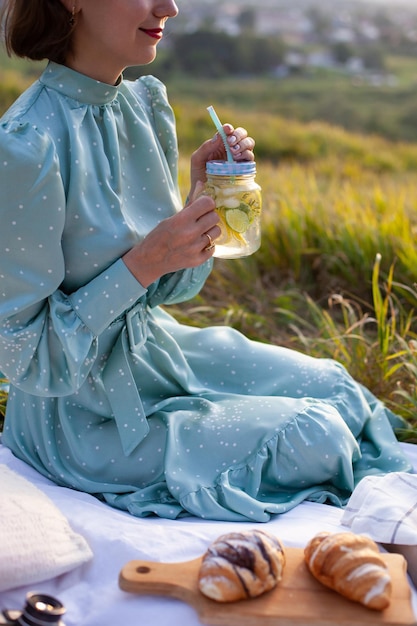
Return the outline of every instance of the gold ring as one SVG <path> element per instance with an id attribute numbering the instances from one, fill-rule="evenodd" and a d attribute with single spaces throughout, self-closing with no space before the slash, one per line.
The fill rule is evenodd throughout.
<path id="1" fill-rule="evenodd" d="M 204 235 L 208 238 L 209 242 L 209 245 L 204 248 L 205 251 L 209 251 L 215 248 L 215 245 L 211 237 L 208 233 L 204 233 Z"/>

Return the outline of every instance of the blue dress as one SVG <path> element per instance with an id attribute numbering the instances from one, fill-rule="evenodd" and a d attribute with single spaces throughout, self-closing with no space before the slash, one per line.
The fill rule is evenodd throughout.
<path id="1" fill-rule="evenodd" d="M 285 348 L 253 342 L 229 327 L 195 328 L 180 324 L 160 306 L 192 299 L 202 288 L 212 266 L 212 260 L 199 267 L 166 275 L 145 290 L 128 270 L 120 257 L 161 221 L 183 207 L 177 185 L 177 145 L 174 120 L 163 85 L 152 76 L 110 86 L 51 62 L 40 77 L 2 117 L 0 133 L 0 367 L 11 383 L 2 444 L 56 483 L 98 495 L 111 505 L 141 516 L 154 514 L 169 518 L 192 514 L 206 519 L 267 521 L 272 514 L 283 513 L 306 499 L 342 505 L 363 475 L 411 469 L 392 431 L 394 416 L 335 361 L 313 358 Z"/>

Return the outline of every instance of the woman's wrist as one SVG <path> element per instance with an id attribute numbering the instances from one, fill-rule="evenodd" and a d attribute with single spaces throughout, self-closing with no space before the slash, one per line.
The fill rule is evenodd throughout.
<path id="1" fill-rule="evenodd" d="M 156 281 L 160 276 L 156 270 L 155 264 L 150 264 L 140 253 L 137 246 L 123 255 L 122 260 L 130 272 L 143 287 L 147 288 L 151 283 Z"/>

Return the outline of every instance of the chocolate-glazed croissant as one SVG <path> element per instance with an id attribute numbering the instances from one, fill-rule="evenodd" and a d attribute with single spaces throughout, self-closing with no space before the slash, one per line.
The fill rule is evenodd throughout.
<path id="1" fill-rule="evenodd" d="M 255 597 L 275 587 L 277 583 L 281 578 L 285 562 L 285 556 L 282 544 L 276 537 L 259 530 L 239 532 L 222 535 L 210 545 L 203 558 L 199 574 L 199 589 L 205 595 L 219 602 L 230 602 Z"/>
<path id="2" fill-rule="evenodd" d="M 315 536 L 307 545 L 304 552 L 307 565 L 312 574 L 323 584 L 333 589 L 351 600 L 361 603 L 370 609 L 383 610 L 389 605 L 392 586 L 390 575 L 386 564 L 381 555 L 375 542 L 363 535 L 359 535 L 349 532 L 332 534 L 324 532 Z"/>

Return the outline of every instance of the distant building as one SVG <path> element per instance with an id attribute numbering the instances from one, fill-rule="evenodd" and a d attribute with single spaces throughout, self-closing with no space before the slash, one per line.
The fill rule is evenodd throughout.
<path id="1" fill-rule="evenodd" d="M 274 10 L 268 9 L 269 10 L 258 8 L 256 16 L 256 29 L 259 34 L 270 35 L 278 35 L 286 42 L 294 45 L 304 43 L 306 39 L 312 31 L 313 27 L 310 20 L 301 10 L 297 9 L 290 10 L 286 9 L 278 8 Z"/>

